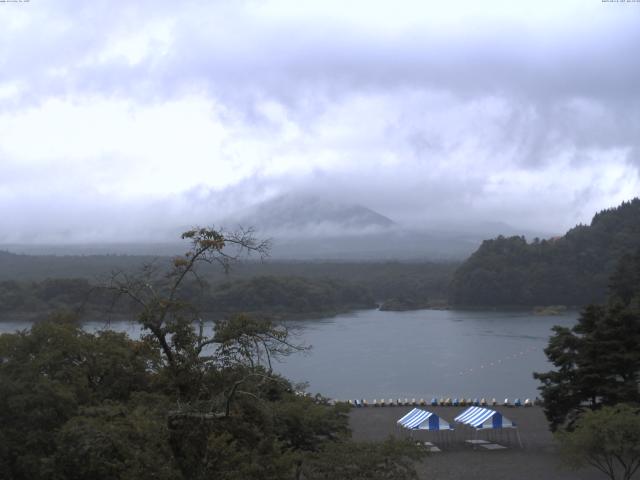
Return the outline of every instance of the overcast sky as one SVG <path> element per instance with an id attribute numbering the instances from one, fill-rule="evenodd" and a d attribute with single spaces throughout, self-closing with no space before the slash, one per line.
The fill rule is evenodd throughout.
<path id="1" fill-rule="evenodd" d="M 166 226 L 208 223 L 255 203 L 283 193 L 302 191 L 343 201 L 363 204 L 403 224 L 423 226 L 442 218 L 503 221 L 519 227 L 559 233 L 603 209 L 640 194 L 640 2 L 615 3 L 592 0 L 479 1 L 373 0 L 134 1 L 31 0 L 27 3 L 0 3 L 0 242 L 103 241 L 160 235 Z"/>

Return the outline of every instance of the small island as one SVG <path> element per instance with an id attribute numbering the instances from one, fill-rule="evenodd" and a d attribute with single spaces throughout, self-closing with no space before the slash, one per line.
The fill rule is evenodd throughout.
<path id="1" fill-rule="evenodd" d="M 533 311 L 534 315 L 543 316 L 553 316 L 565 314 L 568 308 L 564 305 L 549 305 L 547 306 L 539 306 L 535 307 Z"/>

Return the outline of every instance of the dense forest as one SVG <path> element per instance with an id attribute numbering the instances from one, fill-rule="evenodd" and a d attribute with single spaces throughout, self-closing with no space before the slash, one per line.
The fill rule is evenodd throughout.
<path id="1" fill-rule="evenodd" d="M 282 318 L 302 315 L 309 316 L 333 314 L 356 309 L 375 308 L 376 304 L 369 291 L 365 288 L 338 281 L 285 276 L 287 277 L 260 276 L 245 280 L 236 280 L 213 285 L 197 282 L 188 282 L 181 293 L 181 299 L 190 303 L 209 316 L 218 317 L 237 312 L 265 314 Z M 137 308 L 134 302 L 120 299 L 111 291 L 103 286 L 93 285 L 86 279 L 49 279 L 39 282 L 18 282 L 8 281 L 0 282 L 0 314 L 17 313 L 37 318 L 58 310 L 67 309 L 86 316 L 132 313 Z"/>
<path id="2" fill-rule="evenodd" d="M 188 279 L 198 281 L 197 266 L 227 258 L 222 250 L 226 240 L 217 232 L 205 229 L 189 232 L 193 248 L 184 256 L 175 258 L 166 270 L 113 276 L 108 287 L 138 305 L 136 318 L 144 333 L 138 341 L 108 330 L 91 333 L 84 331 L 75 315 L 57 314 L 25 331 L 0 335 L 0 477 L 9 480 L 159 479 L 170 480 L 226 479 L 309 480 L 332 478 L 374 479 L 415 479 L 414 463 L 426 454 L 409 440 L 362 443 L 351 441 L 345 405 L 332 405 L 320 396 L 311 397 L 272 370 L 271 361 L 306 349 L 294 343 L 285 326 L 246 315 L 235 315 L 216 321 L 214 335 L 205 337 L 197 307 L 187 301 L 182 288 L 191 289 Z M 242 240 L 242 248 L 257 249 L 253 242 Z"/>
<path id="3" fill-rule="evenodd" d="M 271 372 L 264 360 L 265 353 L 285 355 L 289 348 L 285 330 L 265 322 L 239 317 L 217 325 L 218 348 L 204 356 L 194 353 L 206 340 L 198 336 L 190 325 L 173 324 L 159 337 L 149 334 L 141 340 L 131 340 L 124 334 L 105 331 L 92 334 L 83 331 L 73 317 L 56 316 L 34 326 L 29 332 L 0 335 L 0 477 L 7 480 L 162 479 L 168 480 L 217 478 L 233 480 L 254 479 L 393 478 L 413 478 L 412 461 L 425 454 L 407 442 L 394 441 L 375 444 L 351 442 L 344 405 L 331 406 L 323 398 L 300 395 L 289 381 Z M 245 341 L 261 341 L 255 350 L 243 348 Z M 159 339 L 167 340 L 169 357 L 160 349 Z M 274 341 L 259 340 L 267 335 L 274 335 Z"/>
<path id="4" fill-rule="evenodd" d="M 202 265 L 199 282 L 192 281 L 183 288 L 182 295 L 200 309 L 214 316 L 241 311 L 267 314 L 278 317 L 329 315 L 354 309 L 373 308 L 378 304 L 397 305 L 400 310 L 407 305 L 421 305 L 446 302 L 448 285 L 457 265 L 452 263 L 354 262 L 307 262 L 245 261 L 238 264 L 227 274 L 209 265 Z M 130 313 L 132 305 L 121 302 L 113 302 L 113 296 L 99 287 L 106 285 L 113 272 L 134 274 L 146 265 L 162 266 L 170 263 L 170 259 L 132 256 L 29 256 L 0 252 L 0 318 L 13 318 L 17 315 L 38 318 L 64 307 L 90 316 L 108 313 Z"/>
<path id="5" fill-rule="evenodd" d="M 602 303 L 606 297 L 608 280 L 620 258 L 635 251 L 640 242 L 640 199 L 636 198 L 617 207 L 599 212 L 594 216 L 590 225 L 579 225 L 568 231 L 563 237 L 543 240 L 536 239 L 528 243 L 523 236 L 501 237 L 483 242 L 479 249 L 456 271 L 450 288 L 450 303 L 461 306 L 516 306 L 561 305 L 581 306 L 590 303 Z"/>

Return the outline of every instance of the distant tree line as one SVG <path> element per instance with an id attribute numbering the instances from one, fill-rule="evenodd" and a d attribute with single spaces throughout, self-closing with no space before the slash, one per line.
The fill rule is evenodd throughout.
<path id="1" fill-rule="evenodd" d="M 376 306 L 375 300 L 369 290 L 362 286 L 330 279 L 311 279 L 299 277 L 289 277 L 262 276 L 240 281 L 220 283 L 212 290 L 212 294 L 203 302 L 204 309 L 208 311 L 225 312 L 241 311 L 252 312 L 312 314 L 316 313 L 339 312 L 356 309 L 372 308 Z"/>
<path id="2" fill-rule="evenodd" d="M 595 215 L 589 226 L 581 225 L 569 230 L 563 237 L 545 240 L 535 239 L 529 243 L 522 237 L 500 237 L 483 242 L 479 249 L 456 271 L 451 285 L 450 302 L 455 305 L 468 306 L 511 306 L 564 305 L 581 306 L 591 303 L 602 303 L 606 297 L 608 280 L 620 259 L 627 254 L 633 253 L 640 243 L 640 199 L 636 198 L 615 208 L 602 211 Z"/>
<path id="3" fill-rule="evenodd" d="M 263 276 L 244 280 L 236 280 L 213 285 L 204 282 L 186 281 L 180 293 L 182 300 L 187 301 L 208 314 L 220 316 L 239 311 L 273 315 L 282 317 L 304 315 L 324 315 L 357 309 L 374 308 L 376 304 L 369 290 L 364 287 L 334 280 L 308 279 L 297 277 L 282 277 Z M 46 314 L 53 311 L 64 309 L 90 314 L 95 312 L 130 313 L 138 308 L 134 302 L 126 301 L 113 305 L 113 293 L 91 284 L 85 279 L 48 279 L 41 282 L 22 282 L 8 281 L 0 282 L 0 314 L 17 313 Z"/>
<path id="4" fill-rule="evenodd" d="M 48 279 L 38 282 L 0 281 L 0 313 L 13 312 L 28 312 L 51 311 L 63 308 L 78 307 L 88 300 L 92 289 L 88 280 L 84 279 Z M 89 300 L 94 304 L 103 302 L 107 300 L 104 296 L 100 301 L 97 294 Z"/>
<path id="5" fill-rule="evenodd" d="M 198 281 L 192 279 L 181 288 L 182 297 L 209 314 L 221 315 L 239 311 L 273 315 L 277 317 L 291 317 L 327 315 L 358 309 L 375 308 L 377 304 L 396 301 L 399 310 L 406 307 L 419 308 L 430 302 L 445 303 L 448 287 L 455 264 L 408 264 L 390 262 L 386 263 L 355 264 L 325 263 L 241 264 L 230 275 L 210 274 L 211 268 L 205 269 Z M 81 278 L 47 278 L 40 280 L 0 280 L 0 316 L 7 318 L 16 313 L 45 316 L 50 312 L 62 309 L 69 309 L 90 315 L 107 312 L 124 314 L 135 311 L 136 305 L 130 302 L 123 302 L 113 305 L 112 295 L 100 288 L 100 281 Z M 42 261 L 46 263 L 48 257 L 42 257 Z M 125 273 L 129 270 L 118 270 Z"/>

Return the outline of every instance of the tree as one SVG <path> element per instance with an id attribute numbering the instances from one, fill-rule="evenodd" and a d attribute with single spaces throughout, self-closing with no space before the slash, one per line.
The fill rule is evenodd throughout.
<path id="1" fill-rule="evenodd" d="M 160 395 L 138 395 L 126 404 L 111 402 L 107 402 L 98 406 L 81 408 L 78 414 L 65 423 L 55 436 L 56 450 L 53 461 L 57 473 L 66 480 L 106 480 L 116 478 L 126 480 L 148 479 L 165 480 L 179 480 L 183 478 L 174 461 L 168 440 L 168 433 L 165 416 L 167 399 Z"/>
<path id="2" fill-rule="evenodd" d="M 640 309 L 640 249 L 633 255 L 625 255 L 620 261 L 616 270 L 610 279 L 609 287 L 610 293 L 613 299 L 624 305 L 628 305 L 635 309 Z"/>
<path id="3" fill-rule="evenodd" d="M 0 474 L 9 480 L 80 478 L 162 479 L 167 480 L 242 479 L 271 480 L 337 477 L 354 474 L 353 478 L 414 478 L 413 461 L 421 458 L 414 447 L 403 442 L 368 445 L 350 442 L 346 407 L 329 405 L 324 398 L 301 395 L 288 380 L 273 372 L 272 359 L 304 349 L 292 342 L 287 329 L 266 319 L 237 314 L 216 323 L 214 334 L 205 335 L 204 323 L 190 300 L 194 289 L 186 289 L 188 279 L 200 283 L 197 266 L 203 262 L 217 262 L 225 269 L 245 251 L 266 252 L 266 246 L 246 233 L 227 235 L 212 229 L 193 229 L 182 236 L 191 242 L 191 248 L 184 256 L 176 257 L 168 271 L 151 264 L 138 275 L 114 273 L 107 288 L 137 305 L 139 322 L 146 333 L 138 341 L 110 331 L 86 333 L 75 317 L 64 316 L 34 325 L 29 331 L 0 335 Z"/>
<path id="4" fill-rule="evenodd" d="M 11 473 L 5 477 L 13 480 L 52 478 L 55 467 L 54 459 L 58 445 L 57 432 L 78 415 L 83 407 L 98 405 L 105 401 L 126 403 L 134 393 L 151 390 L 153 373 L 149 366 L 155 364 L 155 355 L 142 344 L 128 339 L 126 335 L 108 331 L 92 334 L 83 331 L 74 317 L 56 315 L 48 321 L 35 324 L 30 330 L 0 336 L 0 424 L 2 428 L 2 447 L 0 453 L 4 455 L 4 465 Z M 3 462 L 0 454 L 0 467 Z"/>
<path id="5" fill-rule="evenodd" d="M 253 252 L 263 256 L 268 253 L 269 242 L 256 240 L 251 229 L 228 233 L 210 228 L 195 228 L 182 234 L 182 238 L 191 242 L 191 248 L 184 255 L 175 257 L 168 272 L 163 272 L 155 265 L 146 265 L 139 275 L 130 275 L 124 272 L 115 272 L 106 288 L 125 296 L 138 307 L 138 321 L 148 334 L 143 338 L 160 350 L 170 378 L 169 382 L 184 401 L 197 395 L 201 386 L 202 377 L 211 359 L 201 355 L 207 346 L 213 344 L 215 339 L 204 336 L 204 326 L 196 309 L 180 295 L 189 277 L 201 282 L 197 267 L 202 263 L 217 263 L 227 272 L 232 263 L 245 254 Z M 194 320 L 201 324 L 198 333 L 193 328 Z"/>
<path id="6" fill-rule="evenodd" d="M 191 242 L 191 248 L 185 255 L 175 258 L 169 272 L 164 274 L 156 266 L 147 266 L 139 275 L 128 275 L 121 272 L 113 276 L 107 288 L 130 299 L 139 309 L 138 321 L 149 334 L 143 336 L 143 342 L 162 355 L 157 375 L 166 392 L 176 396 L 177 407 L 168 412 L 167 419 L 169 442 L 175 461 L 184 477 L 191 479 L 208 478 L 249 478 L 282 479 L 305 462 L 303 452 L 315 451 L 328 442 L 341 441 L 348 434 L 347 418 L 342 407 L 334 407 L 297 395 L 289 381 L 275 374 L 272 368 L 272 359 L 305 349 L 291 342 L 289 330 L 266 319 L 243 315 L 232 315 L 216 322 L 214 336 L 204 336 L 204 324 L 194 306 L 184 294 L 188 278 L 202 283 L 197 267 L 203 262 L 220 264 L 225 271 L 241 255 L 248 252 L 266 253 L 269 244 L 256 241 L 249 231 L 226 235 L 212 229 L 193 229 L 182 235 Z M 304 423 L 303 412 L 309 413 L 311 421 Z M 226 249 L 230 246 L 236 250 L 231 254 Z"/>
<path id="7" fill-rule="evenodd" d="M 545 352 L 555 370 L 543 373 L 534 373 L 534 377 L 542 382 L 540 389 L 544 402 L 545 412 L 553 430 L 562 427 L 572 428 L 575 421 L 586 410 L 621 403 L 640 403 L 640 349 L 640 312 L 638 308 L 640 297 L 640 285 L 635 283 L 640 277 L 640 255 L 623 259 L 613 277 L 610 300 L 606 306 L 590 305 L 583 310 L 577 324 L 573 328 L 554 327 L 554 333 Z"/>
<path id="8" fill-rule="evenodd" d="M 237 394 L 254 395 L 239 388 L 251 379 L 259 381 L 258 386 L 268 382 L 277 382 L 281 381 L 279 377 L 273 375 L 272 360 L 298 352 L 306 350 L 303 346 L 292 343 L 289 338 L 289 330 L 284 326 L 277 326 L 267 319 L 259 319 L 242 314 L 216 322 L 215 336 L 213 338 L 217 345 L 215 356 L 220 366 L 235 374 L 235 378 L 224 391 L 225 403 L 225 416 L 229 417 L 233 400 Z"/>
<path id="9" fill-rule="evenodd" d="M 311 455 L 307 463 L 303 465 L 297 476 L 297 480 L 345 479 L 356 480 L 413 480 L 418 478 L 414 467 L 414 463 L 424 458 L 427 453 L 425 449 L 409 440 L 396 440 L 391 438 L 386 441 L 373 443 L 363 442 L 354 442 L 325 445 L 323 449 L 316 453 Z"/>
<path id="10" fill-rule="evenodd" d="M 570 466 L 579 468 L 587 464 L 596 468 L 612 479 L 630 480 L 640 466 L 640 409 L 625 404 L 613 407 L 604 407 L 597 411 L 586 412 L 576 423 L 574 431 L 568 432 L 563 432 L 556 434 L 561 446 L 561 454 Z"/>
<path id="11" fill-rule="evenodd" d="M 640 341 L 640 317 L 619 306 L 605 307 L 591 305 L 582 312 L 577 325 L 572 328 L 554 327 L 554 332 L 545 351 L 547 356 L 556 369 L 545 373 L 534 373 L 534 377 L 542 382 L 540 389 L 544 402 L 545 412 L 553 430 L 564 425 L 570 426 L 585 409 L 593 409 L 603 405 L 614 405 L 621 402 L 640 402 L 640 395 L 638 389 L 638 376 L 640 372 L 640 353 L 637 348 Z"/>

